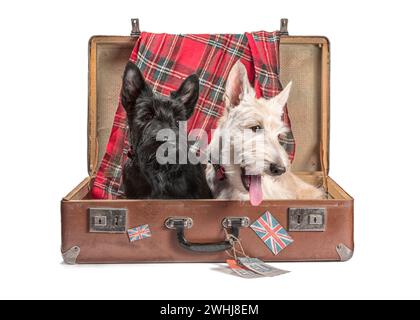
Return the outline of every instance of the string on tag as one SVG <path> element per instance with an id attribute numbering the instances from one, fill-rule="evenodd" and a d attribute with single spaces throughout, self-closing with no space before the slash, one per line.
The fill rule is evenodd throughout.
<path id="1" fill-rule="evenodd" d="M 238 254 L 242 255 L 242 257 L 244 257 L 248 258 L 250 257 L 246 254 L 241 242 L 240 239 L 233 235 L 228 233 L 226 229 L 224 230 L 226 237 L 227 241 L 229 241 L 233 248 L 229 249 L 233 252 L 232 253 L 227 250 L 225 251 L 227 255 L 228 255 L 233 258 L 237 261 L 238 259 Z M 239 251 L 236 247 L 237 244 L 239 248 Z"/>

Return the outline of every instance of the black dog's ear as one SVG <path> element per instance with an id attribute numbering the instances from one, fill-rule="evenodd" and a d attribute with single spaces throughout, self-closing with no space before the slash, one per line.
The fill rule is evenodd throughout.
<path id="1" fill-rule="evenodd" d="M 182 103 L 185 107 L 186 113 L 186 119 L 190 118 L 194 111 L 195 106 L 199 97 L 199 79 L 197 75 L 193 74 L 186 78 L 177 91 L 171 93 L 171 98 L 176 99 Z"/>
<path id="2" fill-rule="evenodd" d="M 135 105 L 136 99 L 140 96 L 152 96 L 152 90 L 148 86 L 145 80 L 136 64 L 130 61 L 126 66 L 123 77 L 123 81 L 121 93 L 121 101 L 126 111 L 127 111 Z"/>

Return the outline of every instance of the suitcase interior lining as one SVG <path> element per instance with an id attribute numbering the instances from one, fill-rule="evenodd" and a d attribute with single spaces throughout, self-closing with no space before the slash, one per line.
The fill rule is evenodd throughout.
<path id="1" fill-rule="evenodd" d="M 326 39 L 321 37 L 285 37 L 280 46 L 280 59 L 281 81 L 284 86 L 290 81 L 294 82 L 288 106 L 293 131 L 296 141 L 296 156 L 291 169 L 296 172 L 312 172 L 321 171 L 320 154 L 320 144 L 322 132 L 322 110 L 323 96 L 322 92 L 323 74 L 323 44 L 327 44 Z M 136 40 L 129 37 L 92 37 L 90 44 L 90 84 L 89 113 L 89 169 L 91 173 L 96 171 L 105 152 L 118 102 L 122 73 Z"/>
<path id="2" fill-rule="evenodd" d="M 291 169 L 308 182 L 317 186 L 322 185 L 322 158 L 325 169 L 325 177 L 328 173 L 329 105 L 329 44 L 327 39 L 323 37 L 291 37 L 287 36 L 281 38 L 280 53 L 280 79 L 284 87 L 289 81 L 293 81 L 293 87 L 288 104 L 288 108 L 296 143 L 296 155 Z M 90 178 L 86 179 L 67 196 L 64 200 L 90 200 L 90 184 L 105 152 L 118 102 L 122 73 L 136 41 L 136 38 L 120 36 L 96 36 L 91 38 L 89 46 L 89 86 L 88 161 Z M 352 199 L 349 195 L 329 177 L 324 181 L 328 184 L 329 199 Z"/>

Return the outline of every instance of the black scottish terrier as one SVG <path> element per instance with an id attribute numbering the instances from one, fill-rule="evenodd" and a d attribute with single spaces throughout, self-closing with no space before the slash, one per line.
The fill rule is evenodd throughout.
<path id="1" fill-rule="evenodd" d="M 166 97 L 153 93 L 135 63 L 129 62 L 125 69 L 121 94 L 121 102 L 126 111 L 129 128 L 129 136 L 131 147 L 130 154 L 123 168 L 123 181 L 126 197 L 131 199 L 146 198 L 166 199 L 177 198 L 188 198 L 192 199 L 205 198 L 213 198 L 206 181 L 203 164 L 193 164 L 189 162 L 185 164 L 160 164 L 157 158 L 157 152 L 159 148 L 165 141 L 158 141 L 157 136 L 162 129 L 170 129 L 176 136 L 175 145 L 179 138 L 178 125 L 180 121 L 187 121 L 192 115 L 199 96 L 199 81 L 196 75 L 189 76 L 181 85 L 178 90 L 171 93 L 170 97 Z M 178 160 L 179 147 L 175 146 L 177 155 Z"/>

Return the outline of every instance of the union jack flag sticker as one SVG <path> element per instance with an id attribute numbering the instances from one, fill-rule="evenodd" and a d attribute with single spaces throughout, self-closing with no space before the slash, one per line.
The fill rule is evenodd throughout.
<path id="1" fill-rule="evenodd" d="M 141 225 L 137 227 L 130 229 L 127 230 L 128 235 L 130 240 L 130 242 L 132 242 L 140 240 L 151 237 L 151 232 L 148 224 L 144 224 L 146 225 Z"/>
<path id="2" fill-rule="evenodd" d="M 294 241 L 288 234 L 284 228 L 283 228 L 269 211 L 266 212 L 250 226 L 272 252 L 275 256 L 276 255 Z"/>

